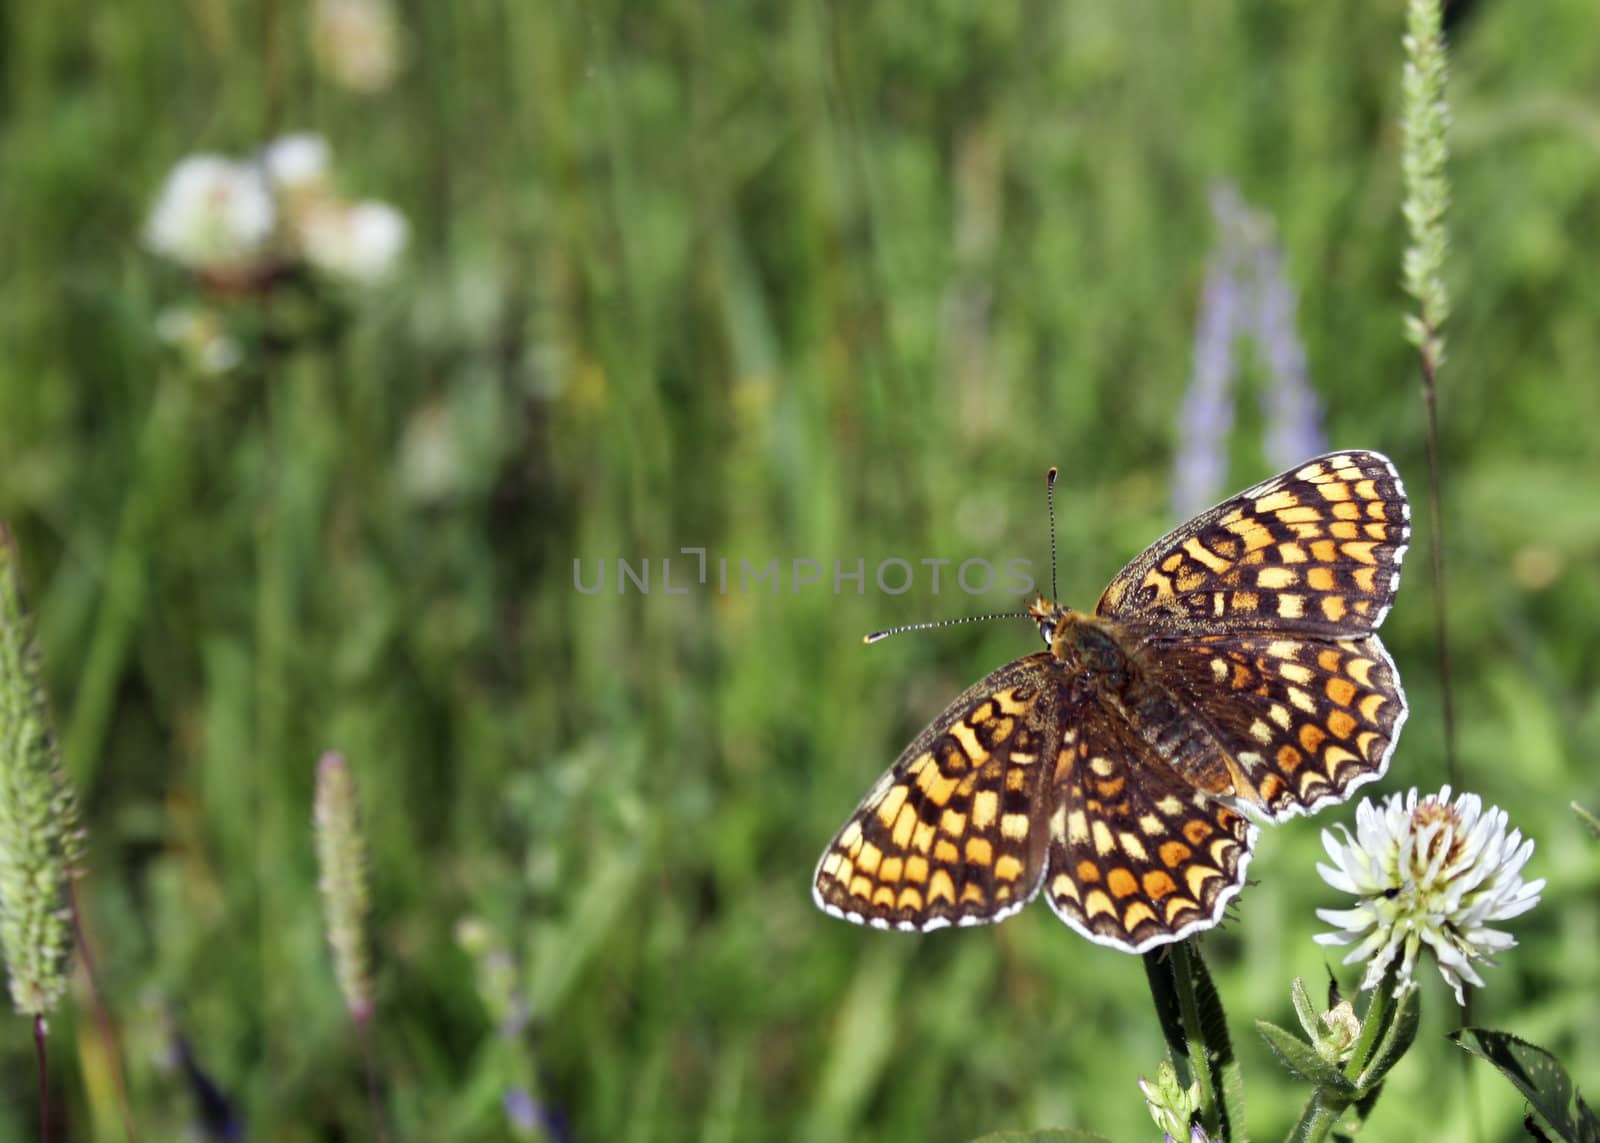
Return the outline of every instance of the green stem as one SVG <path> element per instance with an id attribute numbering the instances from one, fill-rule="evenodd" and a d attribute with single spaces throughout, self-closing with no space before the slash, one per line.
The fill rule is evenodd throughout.
<path id="1" fill-rule="evenodd" d="M 1353 1083 L 1360 1084 L 1361 1078 L 1371 1061 L 1393 1017 L 1395 1006 L 1394 990 L 1398 980 L 1398 956 L 1390 964 L 1373 992 L 1363 1018 L 1361 1034 L 1354 1050 L 1344 1069 L 1345 1074 Z"/>
<path id="2" fill-rule="evenodd" d="M 1328 1098 L 1328 1093 L 1321 1088 L 1313 1091 L 1299 1119 L 1286 1138 L 1287 1143 L 1318 1143 L 1327 1138 L 1348 1104 Z"/>
<path id="3" fill-rule="evenodd" d="M 1221 1081 L 1215 1070 L 1215 1058 L 1210 1048 L 1201 1015 L 1195 977 L 1199 952 L 1188 939 L 1173 945 L 1170 962 L 1187 1041 L 1197 1058 L 1191 1060 L 1199 1087 L 1202 1124 L 1212 1139 L 1227 1138 L 1222 1132 L 1224 1119 L 1221 1107 Z"/>

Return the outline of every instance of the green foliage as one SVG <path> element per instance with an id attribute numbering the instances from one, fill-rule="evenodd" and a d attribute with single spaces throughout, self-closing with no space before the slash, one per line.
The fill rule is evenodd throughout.
<path id="1" fill-rule="evenodd" d="M 1398 5 L 816 4 L 407 4 L 408 65 L 387 94 L 358 97 L 320 81 L 306 48 L 303 5 L 8 5 L 0 72 L 0 513 L 17 528 L 64 753 L 95 841 L 81 895 L 142 1138 L 179 1138 L 197 1116 L 190 1084 L 170 1068 L 176 1036 L 262 1140 L 370 1137 L 360 1061 L 325 946 L 309 817 L 315 758 L 336 747 L 357 779 L 370 851 L 376 1056 L 397 1139 L 504 1139 L 513 1087 L 585 1140 L 950 1139 L 1072 1123 L 1123 1140 L 1151 1135 L 1135 1080 L 1164 1050 L 1139 962 L 1076 938 L 1038 905 L 998 927 L 914 937 L 856 930 L 812 908 L 808 877 L 822 845 L 895 752 L 964 685 L 1035 644 L 1024 624 L 971 626 L 862 648 L 860 635 L 889 624 L 1014 607 L 919 579 L 903 597 L 876 592 L 869 570 L 884 558 L 1046 558 L 1040 474 L 1058 463 L 1063 601 L 1079 607 L 1166 525 L 1170 458 L 1211 228 L 1206 192 L 1221 177 L 1276 221 L 1331 442 L 1391 454 L 1423 511 L 1423 422 L 1403 310 Z M 1600 259 L 1595 248 L 1592 4 L 1479 4 L 1452 42 L 1451 367 L 1439 394 L 1462 777 L 1539 843 L 1529 872 L 1552 880 L 1473 1015 L 1552 1045 L 1579 1076 L 1600 1074 L 1600 1046 L 1574 1015 L 1600 1010 L 1600 863 L 1566 803 L 1598 803 L 1600 540 L 1590 488 L 1600 487 Z M 234 376 L 198 377 L 155 337 L 156 315 L 194 287 L 137 247 L 144 211 L 172 162 L 199 149 L 243 155 L 278 130 L 325 132 L 351 190 L 400 203 L 414 226 L 407 271 L 391 288 L 347 299 L 336 337 L 260 347 Z M 1285 982 L 1324 971 L 1312 908 L 1336 903 L 1313 872 L 1333 810 L 1264 833 L 1247 890 L 1203 952 L 1232 1014 L 1294 1026 Z M 1368 1132 L 1382 1138 L 1504 1138 L 1524 1114 L 1515 1089 L 1452 1066 L 1448 993 L 1427 981 L 1417 1044 L 1389 1075 Z M 1385 789 L 1443 780 L 1427 545 L 1419 540 L 1385 633 L 1413 710 Z M 54 1095 L 91 1137 L 122 1138 L 88 1006 L 74 1000 L 52 1019 Z M 737 590 L 738 560 L 867 560 L 866 589 Z M 1302 1106 L 1254 1036 L 1237 1041 L 1255 1138 L 1281 1137 Z M 31 1045 L 20 1019 L 6 1043 L 0 1138 L 31 1135 Z M 1233 488 L 1268 474 L 1245 422 L 1227 457 Z M 708 548 L 710 582 L 666 595 L 660 565 L 694 568 L 683 546 Z M 652 592 L 617 592 L 616 558 L 652 561 Z M 576 592 L 572 561 L 609 561 L 605 592 Z M 278 328 L 254 302 L 238 300 L 243 328 Z"/>
<path id="2" fill-rule="evenodd" d="M 1452 1033 L 1451 1038 L 1465 1050 L 1493 1064 L 1523 1095 L 1546 1123 L 1568 1143 L 1596 1143 L 1600 1138 L 1600 1119 L 1585 1101 L 1566 1070 L 1548 1051 L 1510 1034 L 1478 1028 L 1464 1028 Z"/>

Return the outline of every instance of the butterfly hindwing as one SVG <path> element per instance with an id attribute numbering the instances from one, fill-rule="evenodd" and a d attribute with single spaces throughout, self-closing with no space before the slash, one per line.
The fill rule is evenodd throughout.
<path id="1" fill-rule="evenodd" d="M 1055 756 L 1056 724 L 1046 697 L 1055 690 L 1051 654 L 1039 651 L 1001 668 L 967 691 L 920 734 L 870 792 L 826 850 L 815 872 L 813 891 L 817 904 L 832 915 L 877 927 L 916 930 L 996 921 L 1012 914 L 1036 894 L 1042 874 L 1046 832 L 1040 787 Z"/>
<path id="2" fill-rule="evenodd" d="M 1344 800 L 1357 787 L 1384 774 L 1408 710 L 1395 666 L 1376 635 L 1350 640 L 1299 639 L 1261 635 L 1213 635 L 1165 646 L 1152 659 L 1160 664 L 1157 679 L 1213 737 L 1242 780 L 1238 795 L 1279 820 Z"/>
<path id="3" fill-rule="evenodd" d="M 1242 887 L 1257 830 L 1237 810 L 1188 784 L 1166 765 L 1149 761 L 1145 744 L 1117 715 L 1086 700 L 1065 732 L 1057 771 L 1057 802 L 1051 818 L 1046 895 L 1054 911 L 1070 926 L 1097 943 L 1137 953 L 1218 923 L 1228 902 Z"/>
<path id="4" fill-rule="evenodd" d="M 1369 633 L 1382 623 L 1398 585 L 1399 567 L 1410 538 L 1409 509 L 1397 471 L 1388 459 L 1371 451 L 1328 453 L 1255 486 L 1196 517 L 1159 540 L 1114 578 L 1097 605 L 1096 614 L 1170 632 L 1214 633 L 1286 630 L 1335 638 Z"/>

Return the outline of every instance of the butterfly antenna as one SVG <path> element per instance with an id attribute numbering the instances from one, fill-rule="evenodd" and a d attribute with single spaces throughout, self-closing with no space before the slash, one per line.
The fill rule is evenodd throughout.
<path id="1" fill-rule="evenodd" d="M 875 632 L 865 636 L 863 642 L 869 645 L 901 633 L 947 627 L 961 624 L 1002 619 L 1023 618 L 1031 618 L 1029 611 L 998 613 L 911 624 Z"/>
<path id="2" fill-rule="evenodd" d="M 1052 603 L 1059 603 L 1059 593 L 1057 589 L 1057 556 L 1056 525 L 1053 492 L 1059 470 L 1053 466 L 1047 471 L 1047 509 L 1049 520 Z"/>

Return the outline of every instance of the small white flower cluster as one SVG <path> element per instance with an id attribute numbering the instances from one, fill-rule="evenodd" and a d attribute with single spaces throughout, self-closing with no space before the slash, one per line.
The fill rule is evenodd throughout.
<path id="1" fill-rule="evenodd" d="M 388 89 L 402 65 L 402 35 L 394 10 L 388 0 L 317 0 L 312 14 L 311 45 L 314 57 L 322 73 L 333 82 L 351 91 L 370 94 Z"/>
<path id="2" fill-rule="evenodd" d="M 237 161 L 208 153 L 185 158 L 171 171 L 147 221 L 143 238 L 152 251 L 217 282 L 238 286 L 270 278 L 273 272 L 301 263 L 334 278 L 368 286 L 391 274 L 408 240 L 407 220 L 394 207 L 380 201 L 348 201 L 338 196 L 329 177 L 330 148 L 320 136 L 296 133 L 271 142 L 255 160 Z"/>
<path id="3" fill-rule="evenodd" d="M 1453 802 L 1447 785 L 1438 794 L 1421 797 L 1415 789 L 1375 805 L 1364 799 L 1357 810 L 1355 834 L 1342 825 L 1343 839 L 1325 829 L 1322 841 L 1334 865 L 1318 865 L 1319 874 L 1333 887 L 1360 898 L 1354 909 L 1318 910 L 1318 917 L 1339 929 L 1314 938 L 1324 946 L 1357 943 L 1343 963 L 1367 962 L 1362 989 L 1376 988 L 1396 956 L 1400 957 L 1396 995 L 1415 987 L 1414 970 L 1423 944 L 1434 950 L 1440 972 L 1464 1004 L 1463 984 L 1483 985 L 1472 963 L 1493 964 L 1492 954 L 1515 946 L 1514 937 L 1487 925 L 1523 914 L 1537 905 L 1545 880 L 1523 881 L 1522 871 L 1535 845 L 1509 826 L 1506 812 L 1494 806 L 1485 811 L 1478 795 L 1462 794 Z"/>

